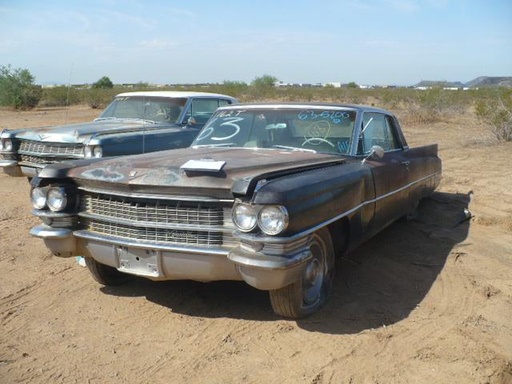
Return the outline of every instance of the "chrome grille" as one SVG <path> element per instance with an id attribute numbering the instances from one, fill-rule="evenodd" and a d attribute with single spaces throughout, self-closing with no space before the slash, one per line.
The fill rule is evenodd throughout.
<path id="1" fill-rule="evenodd" d="M 184 206 L 178 202 L 173 204 L 168 202 L 154 201 L 145 202 L 138 200 L 101 195 L 85 195 L 81 201 L 82 206 L 81 210 L 92 214 L 110 217 L 140 223 L 176 224 L 195 225 L 214 227 L 222 226 L 224 216 L 222 207 L 214 207 L 197 205 L 189 206 Z"/>
<path id="2" fill-rule="evenodd" d="M 60 155 L 76 157 L 83 155 L 83 145 L 79 143 L 49 143 L 36 141 L 26 140 L 20 140 L 19 152 L 21 153 L 31 155 Z"/>
<path id="3" fill-rule="evenodd" d="M 42 157 L 30 155 L 21 154 L 20 157 L 20 161 L 28 163 L 39 164 L 44 165 L 56 163 L 63 160 L 61 159 L 52 157 L 50 158 L 46 157 Z"/>
<path id="4" fill-rule="evenodd" d="M 233 226 L 230 216 L 231 208 L 203 202 L 184 202 L 156 199 L 144 199 L 87 192 L 81 196 L 80 210 L 81 222 L 86 230 L 106 235 L 134 240 L 149 241 L 167 244 L 176 244 L 206 246 L 233 246 L 234 241 L 231 233 Z"/>
<path id="5" fill-rule="evenodd" d="M 111 236 L 131 239 L 135 239 L 141 241 L 149 241 L 163 243 L 195 245 L 210 246 L 215 245 L 219 246 L 223 244 L 223 232 L 198 231 L 157 228 L 134 226 L 109 222 L 93 219 L 85 218 L 82 222 L 86 227 L 87 230 Z"/>

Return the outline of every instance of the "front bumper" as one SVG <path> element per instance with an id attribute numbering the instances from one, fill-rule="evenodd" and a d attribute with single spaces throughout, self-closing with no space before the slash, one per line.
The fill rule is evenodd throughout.
<path id="1" fill-rule="evenodd" d="M 16 177 L 20 177 L 25 176 L 21 168 L 18 164 L 18 160 L 0 160 L 0 167 L 3 168 L 3 171 L 10 176 Z"/>
<path id="2" fill-rule="evenodd" d="M 88 231 L 53 228 L 44 223 L 31 229 L 30 234 L 43 239 L 46 245 L 55 256 L 64 257 L 82 256 L 93 258 L 99 263 L 113 267 L 122 272 L 140 276 L 153 280 L 191 280 L 200 281 L 241 280 L 258 289 L 273 290 L 286 286 L 299 279 L 311 256 L 309 246 L 305 246 L 288 254 L 278 255 L 267 255 L 239 246 L 230 250 L 220 249 L 206 249 L 182 246 L 163 246 L 155 244 L 125 240 L 96 234 Z"/>

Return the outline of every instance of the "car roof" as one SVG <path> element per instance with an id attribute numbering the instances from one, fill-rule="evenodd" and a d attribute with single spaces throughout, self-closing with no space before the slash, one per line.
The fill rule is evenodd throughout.
<path id="1" fill-rule="evenodd" d="M 228 109 L 237 109 L 241 108 L 256 109 L 278 109 L 282 108 L 293 109 L 302 109 L 306 108 L 317 109 L 326 108 L 345 109 L 349 109 L 357 111 L 373 112 L 377 112 L 389 114 L 393 114 L 392 113 L 384 109 L 366 105 L 333 103 L 309 102 L 266 102 L 262 103 L 246 103 L 227 106 L 219 108 L 223 110 Z"/>
<path id="2" fill-rule="evenodd" d="M 155 97 L 182 98 L 196 97 L 215 98 L 222 98 L 232 100 L 237 100 L 232 97 L 227 95 L 205 92 L 183 91 L 138 91 L 136 92 L 126 92 L 116 95 L 116 97 L 138 96 Z"/>

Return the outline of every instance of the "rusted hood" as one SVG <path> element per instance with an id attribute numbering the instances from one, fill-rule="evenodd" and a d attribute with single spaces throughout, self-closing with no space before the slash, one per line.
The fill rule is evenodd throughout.
<path id="1" fill-rule="evenodd" d="M 187 148 L 141 155 L 106 159 L 89 165 L 69 169 L 67 174 L 77 180 L 81 185 L 101 184 L 110 189 L 127 189 L 142 191 L 163 191 L 170 193 L 201 195 L 205 193 L 219 197 L 227 194 L 245 194 L 254 187 L 259 179 L 305 170 L 343 161 L 342 157 L 334 155 L 310 153 L 297 151 L 283 150 L 228 148 Z M 185 170 L 182 166 L 191 160 L 209 162 L 220 164 L 220 169 L 215 171 L 193 170 Z M 212 194 L 206 191 L 218 191 Z"/>

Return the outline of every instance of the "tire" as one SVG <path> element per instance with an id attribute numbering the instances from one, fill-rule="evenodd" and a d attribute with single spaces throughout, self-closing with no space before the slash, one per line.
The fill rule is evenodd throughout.
<path id="1" fill-rule="evenodd" d="M 86 256 L 85 261 L 86 266 L 93 277 L 97 282 L 103 285 L 108 286 L 116 286 L 124 284 L 128 282 L 134 278 L 130 275 L 120 272 L 116 269 L 112 267 L 99 263 L 92 258 Z"/>
<path id="2" fill-rule="evenodd" d="M 401 221 L 410 222 L 417 221 L 419 217 L 419 211 L 418 209 L 419 205 L 419 201 L 416 201 L 412 203 L 409 209 L 405 215 L 401 218 Z"/>
<path id="3" fill-rule="evenodd" d="M 335 256 L 331 237 L 327 228 L 323 228 L 314 233 L 310 245 L 312 257 L 308 263 L 301 278 L 288 286 L 275 290 L 269 292 L 271 304 L 274 311 L 277 315 L 290 318 L 300 318 L 311 314 L 324 305 L 331 292 L 334 278 L 334 272 Z"/>

